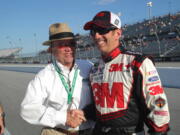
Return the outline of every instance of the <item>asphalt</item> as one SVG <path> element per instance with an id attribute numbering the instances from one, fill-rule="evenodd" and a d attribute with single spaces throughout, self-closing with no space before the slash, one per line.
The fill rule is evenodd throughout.
<path id="1" fill-rule="evenodd" d="M 20 105 L 22 101 L 25 94 L 28 83 L 35 75 L 36 74 L 18 72 L 8 71 L 4 71 L 0 70 L 0 100 L 4 107 L 4 108 L 6 115 L 6 125 L 8 129 L 11 133 L 13 135 L 39 135 L 40 133 L 41 127 L 39 126 L 32 125 L 24 121 L 20 116 Z"/>
<path id="2" fill-rule="evenodd" d="M 4 106 L 4 107 L 6 114 L 6 125 L 8 129 L 11 133 L 13 135 L 39 135 L 42 127 L 40 126 L 32 125 L 26 122 L 21 118 L 19 114 L 20 112 L 20 105 L 22 100 L 23 100 L 26 90 L 26 88 L 30 80 L 34 78 L 35 74 L 33 73 L 17 72 L 0 70 L 0 100 Z M 171 129 L 168 135 L 177 135 L 180 133 L 180 129 L 179 127 L 180 123 L 180 119 L 178 115 L 179 113 L 180 115 L 180 89 L 176 88 L 165 88 L 165 91 L 167 95 L 171 117 L 171 119 L 170 123 Z M 180 65 L 179 63 L 175 64 L 170 63 L 170 66 L 175 66 L 180 67 L 179 65 Z M 162 64 L 157 65 L 162 67 Z"/>

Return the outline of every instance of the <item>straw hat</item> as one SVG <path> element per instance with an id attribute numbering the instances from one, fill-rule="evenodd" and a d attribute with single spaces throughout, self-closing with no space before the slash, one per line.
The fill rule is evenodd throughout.
<path id="1" fill-rule="evenodd" d="M 70 28 L 67 24 L 63 23 L 57 23 L 50 25 L 49 30 L 49 40 L 44 42 L 43 41 L 43 45 L 49 45 L 47 46 L 51 45 L 52 41 L 62 40 L 66 40 L 75 39 L 75 37 Z"/>

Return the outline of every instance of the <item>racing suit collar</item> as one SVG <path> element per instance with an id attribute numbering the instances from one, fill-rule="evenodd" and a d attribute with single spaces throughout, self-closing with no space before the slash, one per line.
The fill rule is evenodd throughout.
<path id="1" fill-rule="evenodd" d="M 116 48 L 107 55 L 105 56 L 106 55 L 102 55 L 102 58 L 105 63 L 106 63 L 112 60 L 121 53 L 123 48 L 121 47 L 123 46 L 119 46 Z"/>

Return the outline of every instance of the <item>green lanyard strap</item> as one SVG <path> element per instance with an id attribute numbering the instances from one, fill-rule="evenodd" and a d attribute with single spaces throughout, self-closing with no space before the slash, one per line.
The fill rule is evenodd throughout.
<path id="1" fill-rule="evenodd" d="M 56 71 L 57 71 L 58 74 L 65 89 L 68 95 L 68 104 L 71 104 L 72 100 L 72 96 L 74 91 L 75 85 L 77 78 L 78 71 L 76 68 L 74 75 L 72 84 L 72 88 L 71 85 L 71 84 L 66 82 L 62 74 L 61 69 L 59 69 L 59 68 L 56 62 L 52 64 L 54 65 Z"/>

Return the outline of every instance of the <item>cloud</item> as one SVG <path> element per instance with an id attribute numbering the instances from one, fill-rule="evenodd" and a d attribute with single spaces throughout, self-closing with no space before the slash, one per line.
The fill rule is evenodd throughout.
<path id="1" fill-rule="evenodd" d="M 97 4 L 100 5 L 104 5 L 115 2 L 117 0 L 99 0 Z"/>

